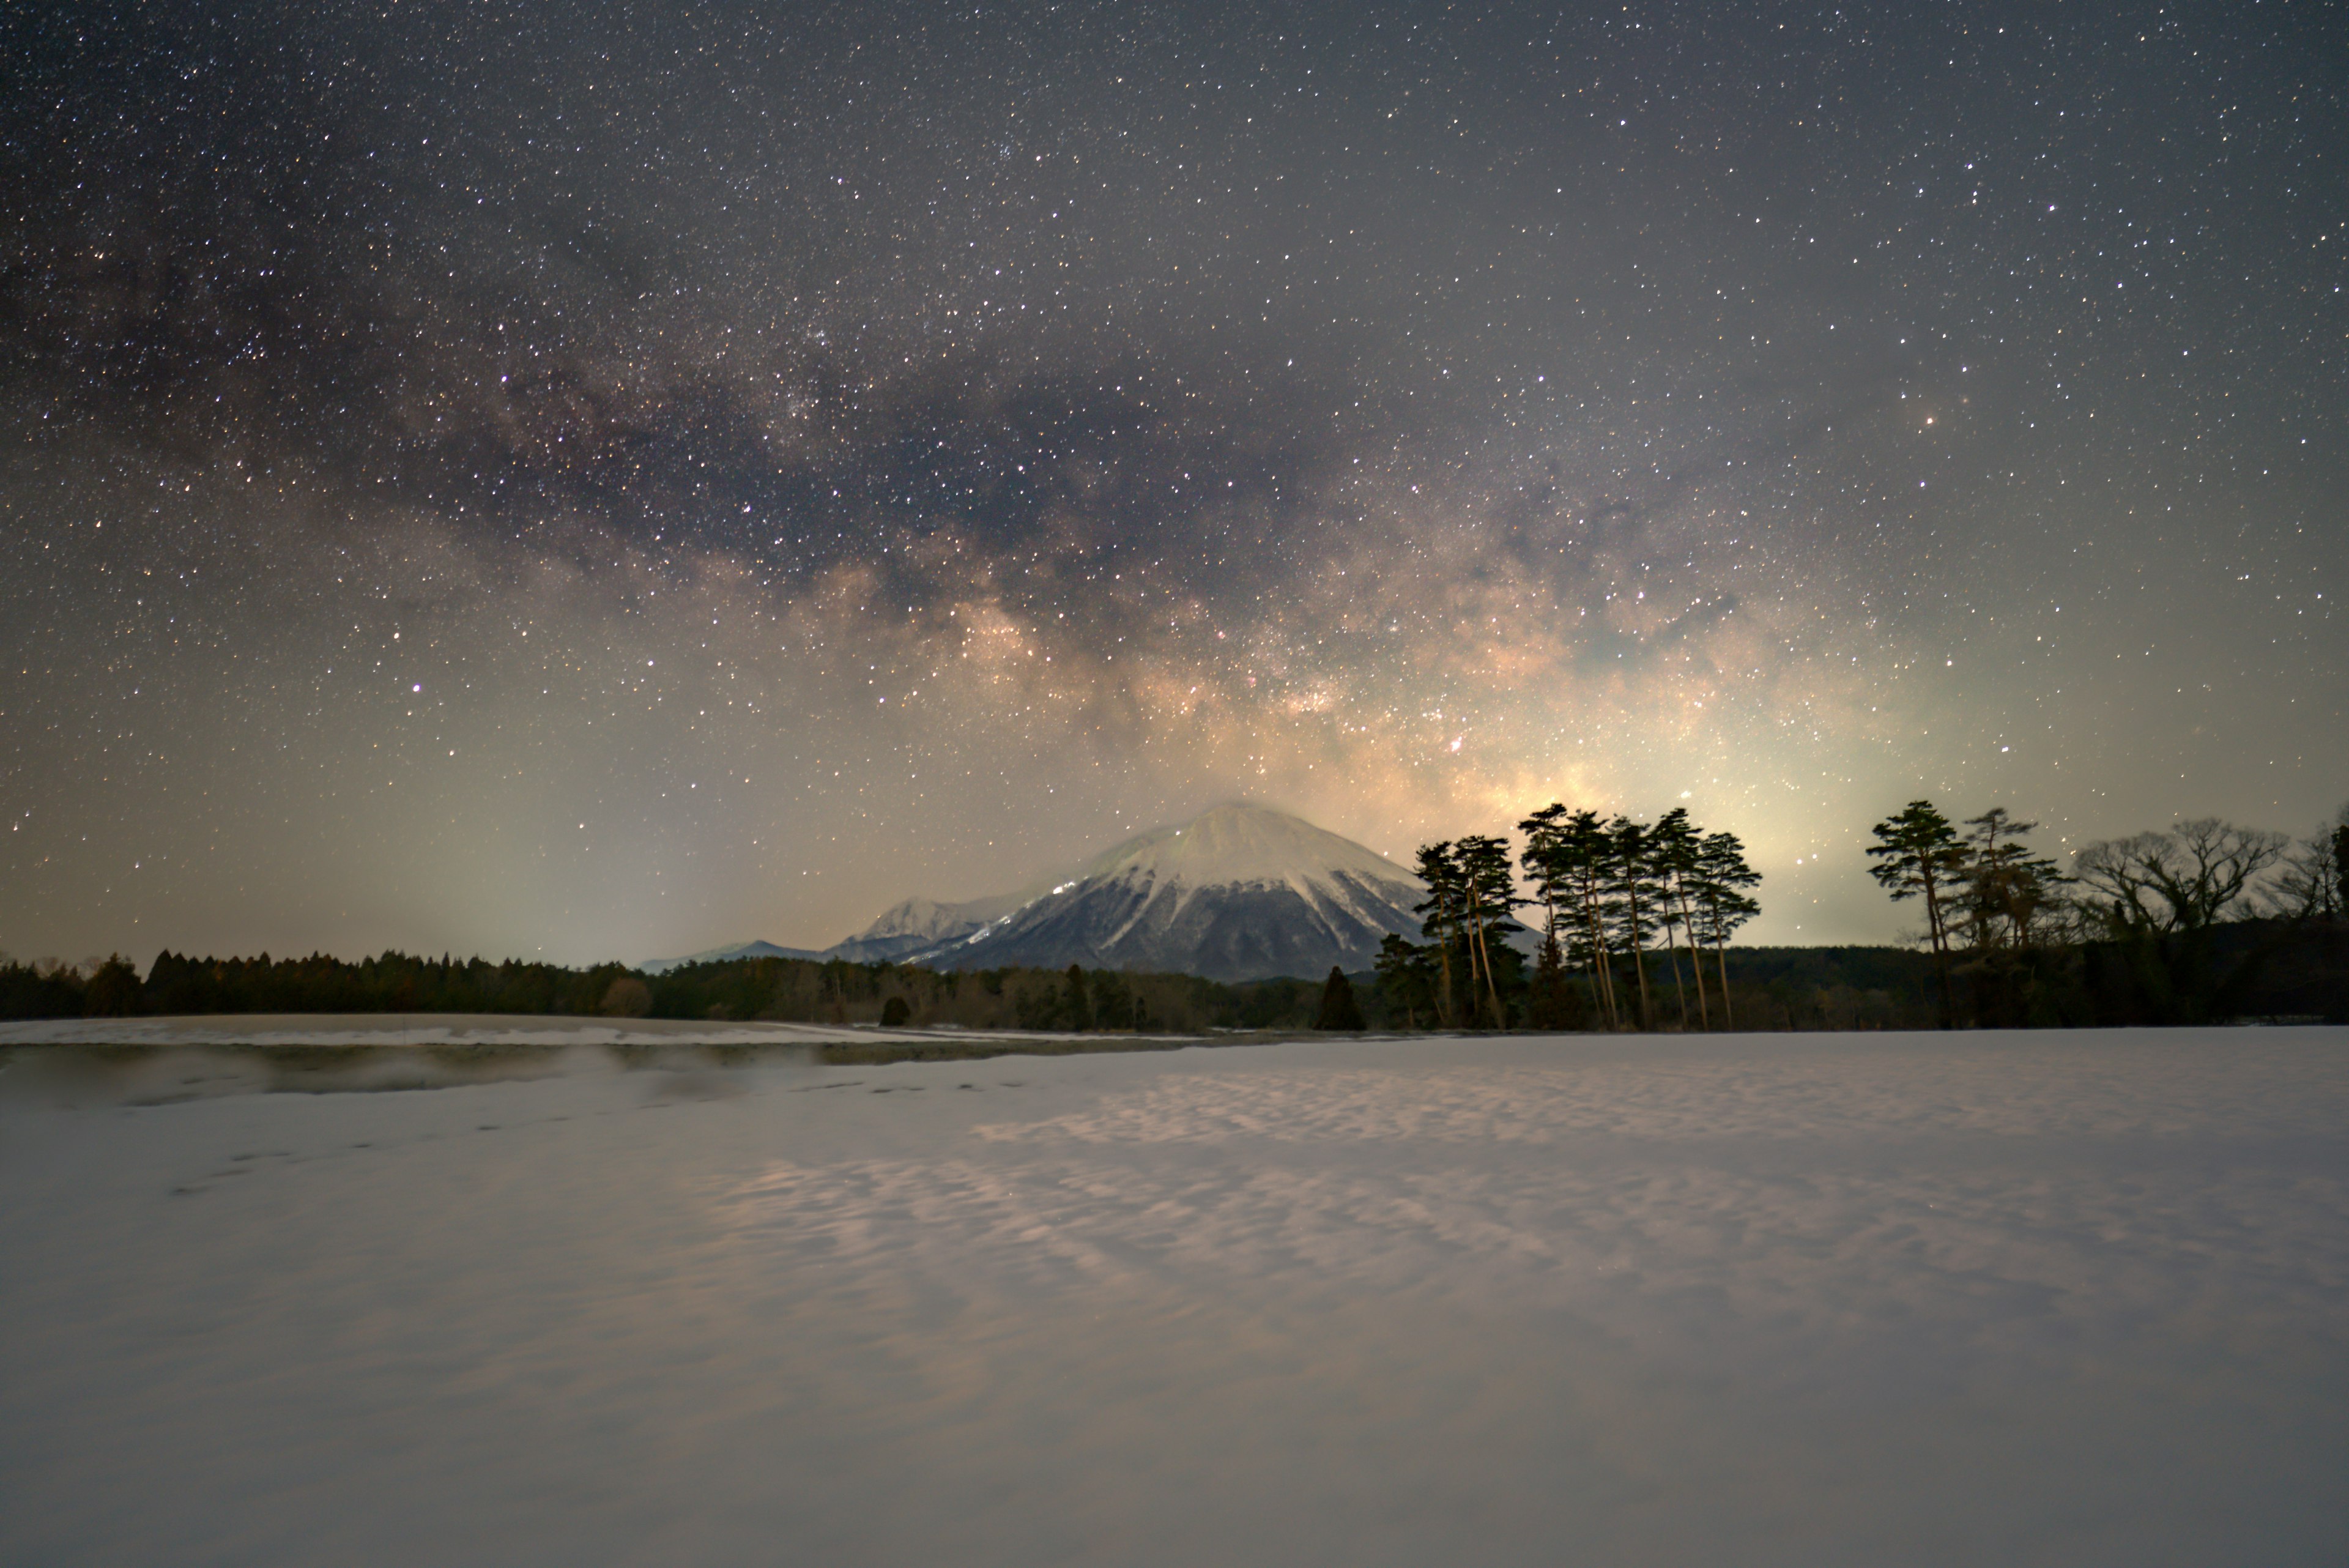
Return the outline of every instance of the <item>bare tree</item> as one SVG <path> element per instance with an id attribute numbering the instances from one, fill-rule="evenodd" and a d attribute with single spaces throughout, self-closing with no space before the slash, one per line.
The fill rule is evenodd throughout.
<path id="1" fill-rule="evenodd" d="M 2308 837 L 2292 846 L 2268 894 L 2269 911 L 2291 919 L 2338 919 L 2349 916 L 2349 803 Z"/>
<path id="2" fill-rule="evenodd" d="M 2180 822 L 2167 833 L 2148 833 L 2089 844 L 2075 853 L 2078 880 L 2102 898 L 2102 916 L 2116 930 L 2167 934 L 2199 932 L 2220 922 L 2256 888 L 2258 878 L 2283 855 L 2291 841 L 2282 834 L 2231 825 L 2215 817 Z"/>

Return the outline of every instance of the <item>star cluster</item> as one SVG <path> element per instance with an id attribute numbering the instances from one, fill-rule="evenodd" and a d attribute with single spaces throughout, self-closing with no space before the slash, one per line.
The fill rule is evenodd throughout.
<path id="1" fill-rule="evenodd" d="M 0 24 L 14 80 L 0 105 L 0 943 L 18 952 L 399 946 L 599 960 L 757 936 L 821 946 L 909 893 L 965 897 L 1018 883 L 1105 840 L 1237 794 L 1278 802 L 1402 859 L 1422 837 L 1501 827 L 1551 797 L 1647 814 L 1681 802 L 1756 847 L 1771 940 L 1881 940 L 1896 923 L 1858 867 L 1866 824 L 1919 794 L 2044 820 L 2050 846 L 2212 811 L 2295 829 L 2349 794 L 2344 639 L 2344 121 L 2338 24 L 2323 6 L 1951 7 L 1925 14 L 1641 5 L 1574 15 L 1516 6 L 489 6 L 26 7 Z"/>

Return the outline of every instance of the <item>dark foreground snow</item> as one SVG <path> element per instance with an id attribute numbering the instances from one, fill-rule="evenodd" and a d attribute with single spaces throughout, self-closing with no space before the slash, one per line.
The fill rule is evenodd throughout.
<path id="1" fill-rule="evenodd" d="M 2349 1031 L 2099 1034 L 1361 1043 L 854 1069 L 792 1065 L 621 1072 L 591 1052 L 568 1076 L 422 1092 L 222 1096 L 133 1106 L 37 1052 L 0 1071 L 0 1560 L 14 1564 L 2341 1564 L 2349 1549 Z"/>

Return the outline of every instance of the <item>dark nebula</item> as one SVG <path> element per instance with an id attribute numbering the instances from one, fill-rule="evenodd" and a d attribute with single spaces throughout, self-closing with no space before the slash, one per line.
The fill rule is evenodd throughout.
<path id="1" fill-rule="evenodd" d="M 1402 859 L 1423 836 L 1498 829 L 1552 797 L 1738 830 L 1769 877 L 1757 940 L 1879 940 L 1896 926 L 1857 853 L 1868 823 L 1917 794 L 2044 820 L 2049 847 L 2209 813 L 2301 831 L 2349 794 L 2349 639 L 2344 639 L 2349 31 L 2326 5 L 1460 8 L 1428 5 L 484 5 L 390 0 L 372 5 L 21 6 L 0 17 L 0 945 L 17 952 L 416 948 L 595 961 L 755 938 L 821 945 L 909 893 L 961 898 L 1015 885 L 1126 833 L 1242 794 L 1281 805 Z"/>

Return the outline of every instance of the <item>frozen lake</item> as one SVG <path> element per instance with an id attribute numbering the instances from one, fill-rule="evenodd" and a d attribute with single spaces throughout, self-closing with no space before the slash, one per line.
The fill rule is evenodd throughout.
<path id="1" fill-rule="evenodd" d="M 195 1051 L 125 1068 L 20 1049 L 0 1073 L 0 1560 L 11 1564 L 2331 1564 L 2349 1560 L 2349 1030 L 1364 1042 L 864 1067 L 697 1065 L 688 1049 L 638 1071 L 580 1046 L 548 1075 L 401 1093 L 262 1094 L 233 1051 Z"/>

